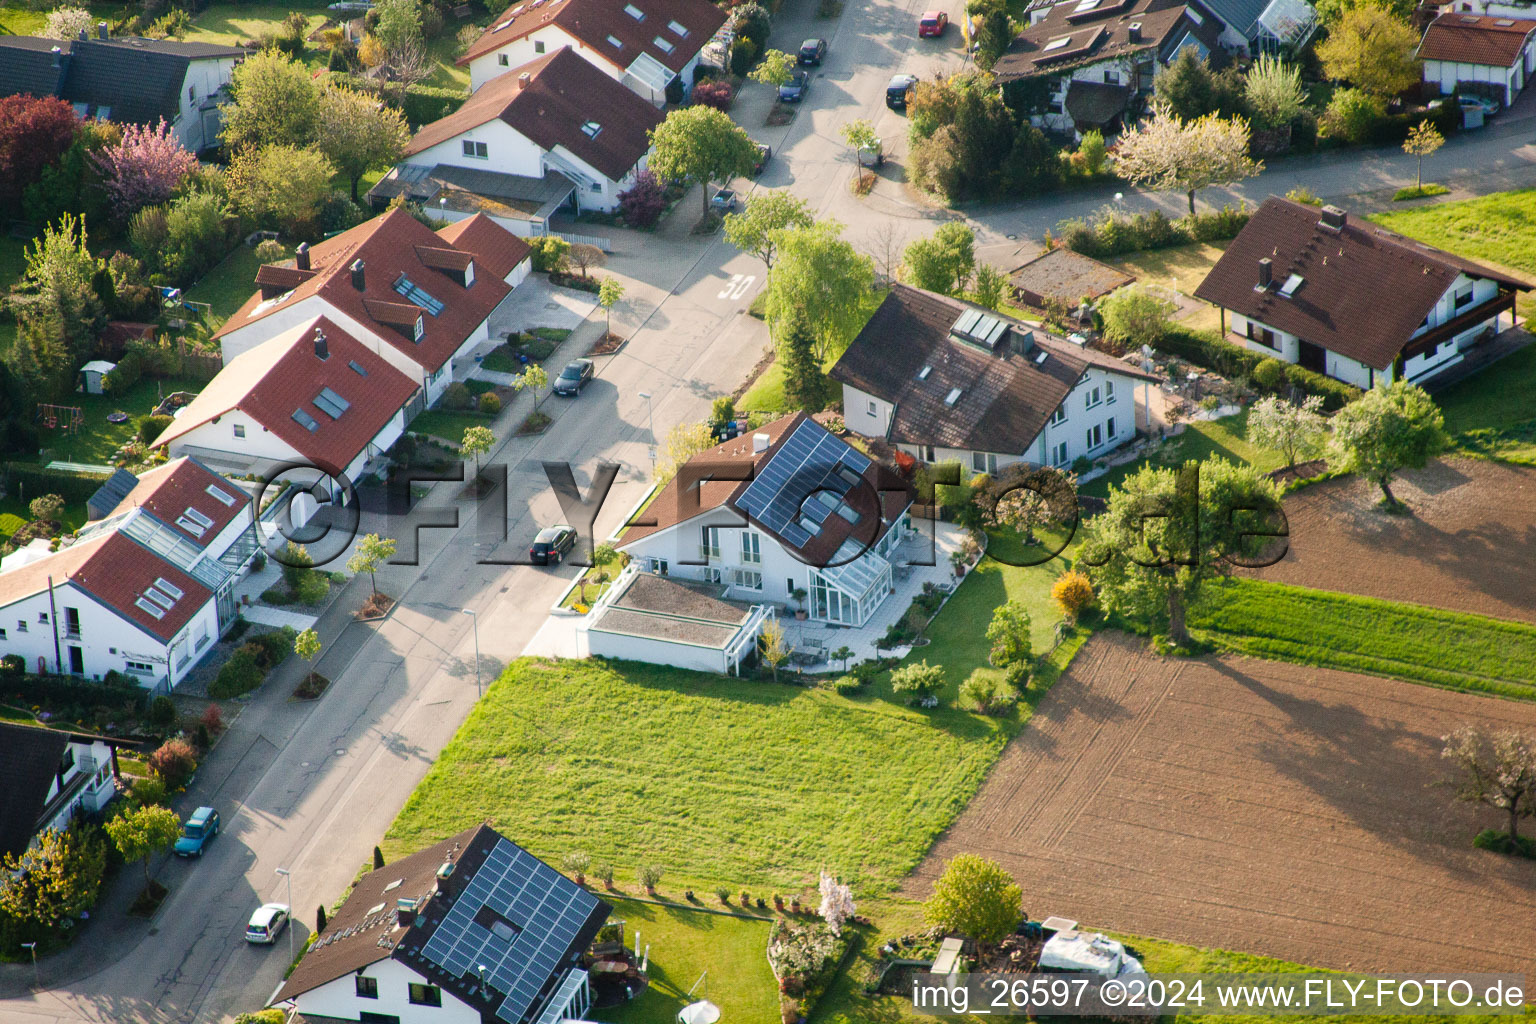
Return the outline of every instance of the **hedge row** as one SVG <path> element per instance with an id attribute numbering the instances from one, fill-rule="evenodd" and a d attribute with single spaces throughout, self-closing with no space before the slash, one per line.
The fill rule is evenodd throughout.
<path id="1" fill-rule="evenodd" d="M 1335 411 L 1358 398 L 1362 392 L 1357 388 L 1309 370 L 1238 346 L 1222 339 L 1213 331 L 1195 331 L 1174 324 L 1168 328 L 1156 347 L 1160 350 L 1180 357 L 1230 379 L 1247 378 L 1259 390 L 1270 393 L 1282 393 L 1294 388 L 1307 394 L 1321 396 L 1325 410 Z"/>
<path id="2" fill-rule="evenodd" d="M 86 681 L 76 677 L 18 674 L 8 671 L 20 661 L 19 656 L 7 655 L 7 672 L 0 681 L 0 693 L 20 704 L 31 706 L 57 707 L 67 705 L 90 707 L 103 707 L 116 711 L 139 712 L 143 705 L 146 691 L 133 681 L 113 673 L 103 682 Z"/>
<path id="3" fill-rule="evenodd" d="M 401 102 L 401 109 L 410 125 L 419 126 L 442 118 L 455 111 L 467 99 L 464 89 L 416 84 L 406 90 Z"/>
<path id="4" fill-rule="evenodd" d="M 1245 207 L 1228 205 L 1218 210 L 1170 220 L 1161 210 L 1142 211 L 1133 215 L 1114 210 L 1093 220 L 1075 219 L 1060 222 L 1054 236 L 1048 234 L 1046 240 L 1090 257 L 1102 259 L 1127 254 L 1195 243 L 1234 239 L 1248 221 L 1252 213 Z"/>
<path id="5" fill-rule="evenodd" d="M 4 467 L 8 493 L 28 500 L 44 494 L 59 494 L 70 506 L 82 504 L 90 498 L 107 479 L 107 475 L 65 473 L 34 464 L 12 463 Z"/>

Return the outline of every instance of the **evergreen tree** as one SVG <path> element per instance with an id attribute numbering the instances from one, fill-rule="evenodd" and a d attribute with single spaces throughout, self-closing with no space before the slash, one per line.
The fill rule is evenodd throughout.
<path id="1" fill-rule="evenodd" d="M 805 316 L 800 311 L 795 311 L 781 324 L 778 342 L 778 357 L 783 367 L 785 397 L 791 408 L 811 412 L 820 412 L 825 400 L 826 382 L 822 369 L 815 356 L 816 339 Z"/>

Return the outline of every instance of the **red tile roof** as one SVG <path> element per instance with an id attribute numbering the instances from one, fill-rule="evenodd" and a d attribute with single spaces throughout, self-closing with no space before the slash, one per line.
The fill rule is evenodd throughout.
<path id="1" fill-rule="evenodd" d="M 472 287 L 465 288 L 453 273 L 424 265 L 416 248 L 443 249 L 446 240 L 402 209 L 394 209 L 314 246 L 309 253 L 314 274 L 295 284 L 283 297 L 265 303 L 260 292 L 253 294 L 215 336 L 222 337 L 276 311 L 317 295 L 343 313 L 377 328 L 378 334 L 432 372 L 440 368 L 511 290 L 500 275 L 476 274 Z M 403 275 L 445 305 L 439 316 L 423 310 L 425 331 L 421 342 L 414 341 L 409 331 L 377 321 L 369 312 L 364 299 L 397 304 L 411 301 L 394 288 Z M 495 230 L 512 236 L 493 222 L 461 237 L 467 251 L 479 259 L 481 248 L 494 266 L 504 265 L 509 253 L 517 251 L 517 242 L 495 239 Z M 357 260 L 364 261 L 364 291 L 354 288 L 350 267 Z"/>
<path id="2" fill-rule="evenodd" d="M 417 390 L 417 383 L 323 316 L 294 327 L 234 358 L 154 442 L 160 447 L 237 408 L 294 448 L 307 461 L 331 473 L 342 471 L 376 436 Z M 329 387 L 350 404 L 337 420 L 313 404 L 322 387 Z M 314 339 L 317 328 L 324 332 L 330 356 L 323 361 L 315 354 Z M 312 432 L 292 418 L 296 409 L 303 409 L 319 426 Z M 366 371 L 366 377 L 352 368 L 354 362 Z"/>
<path id="3" fill-rule="evenodd" d="M 619 67 L 627 68 L 637 54 L 644 52 L 674 72 L 680 72 L 726 21 L 725 11 L 704 0 L 519 0 L 492 23 L 492 27 L 456 62 L 462 66 L 552 22 L 593 51 Z M 626 12 L 626 6 L 633 6 L 644 14 L 644 20 L 638 20 Z M 684 37 L 669 27 L 673 21 L 687 29 Z M 656 38 L 663 39 L 673 47 L 669 52 L 655 43 Z M 608 39 L 617 38 L 622 45 L 616 48 Z"/>
<path id="4" fill-rule="evenodd" d="M 662 114 L 647 101 L 566 47 L 504 73 L 484 84 L 459 109 L 444 118 L 421 127 L 406 149 L 408 156 L 454 138 L 471 129 L 499 119 L 546 152 L 561 146 L 615 182 L 624 178 L 650 149 L 648 132 L 662 122 Z M 594 137 L 583 129 L 591 121 L 600 126 Z"/>
<path id="5" fill-rule="evenodd" d="M 1417 54 L 1421 59 L 1466 63 L 1508 69 L 1520 62 L 1529 36 L 1536 28 L 1536 21 L 1456 13 L 1445 13 L 1436 18 L 1427 29 Z"/>
<path id="6" fill-rule="evenodd" d="M 138 483 L 114 509 L 114 515 L 136 506 L 141 507 L 199 546 L 206 547 L 225 527 L 242 513 L 252 500 L 246 491 L 192 459 L 181 458 L 141 474 Z M 199 535 L 177 523 L 189 507 L 212 520 L 213 525 Z M 226 505 L 208 492 L 212 486 L 233 500 Z"/>
<path id="7" fill-rule="evenodd" d="M 476 274 L 488 271 L 499 278 L 505 278 L 522 262 L 530 258 L 531 251 L 527 242 L 503 228 L 488 216 L 477 213 L 469 217 L 453 222 L 437 230 L 436 234 L 450 246 L 473 253 L 478 265 Z"/>

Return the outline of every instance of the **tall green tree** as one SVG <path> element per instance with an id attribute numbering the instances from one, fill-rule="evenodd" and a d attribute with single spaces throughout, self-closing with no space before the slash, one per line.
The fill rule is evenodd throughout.
<path id="1" fill-rule="evenodd" d="M 801 310 L 815 335 L 817 361 L 825 366 L 831 352 L 841 352 L 863 326 L 874 280 L 872 259 L 858 252 L 841 235 L 842 225 L 834 221 L 823 221 L 810 226 L 781 229 L 774 234 L 779 255 L 765 292 L 767 317 L 774 328 L 794 311 Z"/>
<path id="2" fill-rule="evenodd" d="M 709 210 L 709 186 L 712 181 L 723 181 L 750 173 L 756 162 L 757 150 L 751 138 L 723 112 L 707 106 L 697 105 L 671 111 L 662 123 L 650 133 L 653 151 L 648 168 L 663 178 L 681 178 L 702 188 L 701 212 L 707 218 Z"/>
<path id="3" fill-rule="evenodd" d="M 902 267 L 904 279 L 915 287 L 944 294 L 957 295 L 964 291 L 975 269 L 974 233 L 963 221 L 955 220 L 941 225 L 932 236 L 914 241 L 904 250 Z"/>
<path id="4" fill-rule="evenodd" d="M 252 55 L 234 69 L 230 83 L 231 101 L 222 107 L 223 123 L 221 138 L 227 148 L 234 150 L 274 145 L 307 146 L 315 139 L 320 109 L 320 92 L 304 65 L 277 51 L 265 50 Z"/>
<path id="5" fill-rule="evenodd" d="M 1307 396 L 1298 405 L 1272 394 L 1261 399 L 1251 407 L 1247 423 L 1247 436 L 1253 443 L 1274 449 L 1285 455 L 1288 469 L 1293 469 L 1299 460 L 1314 457 L 1323 451 L 1329 431 L 1329 422 L 1322 412 L 1321 396 Z"/>
<path id="6" fill-rule="evenodd" d="M 981 16 L 981 23 L 976 32 L 974 58 L 976 65 L 984 70 L 990 70 L 1011 44 L 1015 34 L 1013 24 L 1004 4 L 992 4 Z"/>
<path id="7" fill-rule="evenodd" d="M 1249 70 L 1244 80 L 1244 93 L 1247 105 L 1254 119 L 1262 127 L 1274 130 L 1289 125 L 1305 108 L 1305 99 L 1301 84 L 1300 68 L 1276 56 L 1267 54 L 1261 56 Z"/>
<path id="8" fill-rule="evenodd" d="M 420 0 L 377 0 L 372 7 L 377 19 L 372 33 L 386 51 L 393 54 L 405 47 L 422 43 L 422 14 Z"/>
<path id="9" fill-rule="evenodd" d="M 0 914 L 16 922 L 30 941 L 36 941 L 68 919 L 76 917 L 94 905 L 98 897 L 106 863 L 105 845 L 94 827 L 78 825 L 66 831 L 48 830 L 40 834 L 36 843 L 19 855 L 9 854 L 0 859 Z"/>
<path id="10" fill-rule="evenodd" d="M 1402 507 L 1389 486 L 1395 476 L 1404 469 L 1423 467 L 1429 459 L 1444 451 L 1448 443 L 1442 414 L 1427 392 L 1415 385 L 1399 381 L 1390 385 L 1369 390 L 1359 399 L 1340 410 L 1333 418 L 1334 431 L 1329 448 L 1329 466 L 1336 471 L 1358 473 L 1379 486 L 1388 509 Z"/>
<path id="11" fill-rule="evenodd" d="M 146 886 L 150 886 L 149 861 L 154 854 L 167 851 L 181 834 L 181 822 L 176 813 L 165 807 L 150 805 L 140 807 L 108 821 L 105 827 L 108 835 L 127 864 L 142 860 Z"/>
<path id="12" fill-rule="evenodd" d="M 279 144 L 241 151 L 231 163 L 226 179 L 230 199 L 237 209 L 261 223 L 301 238 L 316 238 L 321 208 L 329 195 L 336 168 L 323 154 L 314 149 Z"/>
<path id="13" fill-rule="evenodd" d="M 1206 60 L 1198 54 L 1195 47 L 1183 47 L 1165 70 L 1155 76 L 1153 84 L 1155 99 L 1184 120 L 1192 120 L 1212 111 L 1212 73 Z"/>
<path id="14" fill-rule="evenodd" d="M 1146 466 L 1111 489 L 1106 511 L 1094 519 L 1094 533 L 1083 553 L 1105 608 L 1154 623 L 1166 620 L 1169 635 L 1177 644 L 1189 643 L 1185 612 L 1211 580 L 1229 575 L 1235 566 L 1263 563 L 1281 523 L 1277 484 L 1250 466 L 1215 458 L 1178 469 Z"/>
<path id="15" fill-rule="evenodd" d="M 757 66 L 750 71 L 747 77 L 754 81 L 766 84 L 776 89 L 788 82 L 796 66 L 795 57 L 785 52 L 773 49 L 764 52 Z"/>
<path id="16" fill-rule="evenodd" d="M 106 321 L 105 307 L 96 294 L 94 282 L 105 264 L 88 249 L 85 221 L 68 213 L 55 225 L 49 225 L 23 250 L 27 268 L 20 282 L 13 288 L 10 301 L 19 326 L 19 338 L 8 357 L 12 370 L 37 401 L 52 401 L 72 389 L 77 368 L 92 351 L 97 334 Z"/>
<path id="17" fill-rule="evenodd" d="M 924 919 L 942 930 L 972 937 L 984 947 L 994 945 L 1015 930 L 1023 916 L 1023 890 L 998 862 L 971 854 L 961 854 L 950 860 L 935 885 L 933 893 L 923 906 Z"/>
<path id="18" fill-rule="evenodd" d="M 985 634 L 989 645 L 989 660 L 994 667 L 1005 669 L 1015 664 L 1028 661 L 1032 656 L 1031 631 L 1031 618 L 1027 609 L 1022 602 L 1011 600 L 996 608 Z"/>
<path id="19" fill-rule="evenodd" d="M 1349 82 L 1379 98 L 1386 100 L 1418 85 L 1421 80 L 1421 62 L 1416 53 L 1420 40 L 1418 32 L 1407 20 L 1380 6 L 1359 6 L 1345 11 L 1339 21 L 1316 48 L 1325 75 L 1333 80 Z"/>
<path id="20" fill-rule="evenodd" d="M 391 166 L 400 158 L 410 138 L 410 132 L 402 113 L 372 96 L 338 85 L 330 85 L 322 91 L 317 116 L 316 146 L 348 180 L 353 201 L 359 201 L 358 189 L 360 180 L 369 170 Z"/>
<path id="21" fill-rule="evenodd" d="M 806 202 L 785 189 L 774 189 L 759 192 L 748 199 L 742 212 L 727 214 L 723 226 L 726 240 L 740 250 L 762 260 L 771 275 L 777 253 L 778 231 L 790 228 L 809 228 L 814 222 L 814 218 Z"/>
<path id="22" fill-rule="evenodd" d="M 1508 814 L 1507 851 L 1520 853 L 1522 845 L 1518 829 L 1520 818 L 1536 816 L 1536 738 L 1510 730 L 1499 730 L 1489 734 L 1477 725 L 1468 725 L 1442 738 L 1442 757 L 1452 762 L 1462 774 L 1454 783 L 1458 800 L 1489 806 Z"/>
<path id="23" fill-rule="evenodd" d="M 826 379 L 815 353 L 815 336 L 803 313 L 797 310 L 779 323 L 776 341 L 777 356 L 783 372 L 785 396 L 790 408 L 812 413 L 820 411 L 825 404 Z"/>

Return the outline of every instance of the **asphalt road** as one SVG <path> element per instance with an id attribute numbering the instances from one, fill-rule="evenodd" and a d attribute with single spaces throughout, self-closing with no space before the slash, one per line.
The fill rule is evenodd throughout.
<path id="1" fill-rule="evenodd" d="M 225 830 L 200 863 L 167 862 L 156 869 L 173 893 L 155 921 L 95 925 L 73 949 L 40 965 L 41 991 L 27 966 L 0 967 L 0 1022 L 215 1021 L 263 1005 L 278 983 L 288 956 L 285 938 L 273 949 L 249 947 L 240 939 L 245 919 L 259 902 L 289 899 L 277 866 L 289 867 L 301 943 L 318 904 L 330 905 L 346 888 L 436 755 L 471 709 L 476 695 L 472 622 L 459 608 L 477 610 L 482 671 L 488 677 L 520 651 L 575 570 L 478 565 L 494 549 L 480 541 L 475 510 L 463 502 L 459 528 L 423 530 L 420 567 L 392 567 L 380 575 L 380 588 L 401 598 L 393 615 L 378 626 L 353 627 L 329 644 L 320 667 L 336 681 L 323 701 L 291 704 L 276 680 L 254 699 L 202 771 L 187 805 L 211 801 L 224 814 Z M 676 423 L 703 418 L 713 397 L 733 390 L 761 356 L 768 336 L 744 311 L 762 284 L 763 266 L 717 239 L 691 237 L 696 194 L 653 237 L 614 231 L 616 251 L 607 269 L 628 284 L 614 327 L 632 339 L 618 355 L 601 361 L 598 380 L 576 401 L 545 400 L 555 421 L 545 435 L 506 442 L 490 461 L 509 470 L 509 552 L 523 547 L 537 527 L 563 518 L 543 481 L 542 459 L 570 461 L 583 488 L 600 460 L 623 467 L 597 525 L 610 530 L 645 489 L 649 443 Z M 941 41 L 916 39 L 915 16 L 932 1 L 852 3 L 836 23 L 813 18 L 815 0 L 789 0 L 772 44 L 791 51 L 805 37 L 827 36 L 831 50 L 801 111 L 787 127 L 767 128 L 762 121 L 772 100 L 766 86 L 748 85 L 734 114 L 753 135 L 775 146 L 774 161 L 752 188 L 790 187 L 822 216 L 844 221 L 850 239 L 867 252 L 892 251 L 956 214 L 939 210 L 900 182 L 906 119 L 883 106 L 884 84 L 895 73 L 962 63 L 956 27 Z M 1457 139 L 1426 161 L 1425 176 L 1481 191 L 1531 182 L 1536 169 L 1528 121 Z M 1327 197 L 1343 197 L 1412 181 L 1412 161 L 1398 153 L 1379 152 L 1282 163 L 1228 194 L 1253 199 L 1303 183 Z M 980 253 L 1000 263 L 1062 218 L 1092 212 L 1112 196 L 1111 190 L 1073 193 L 965 212 L 978 231 Z M 837 132 L 856 117 L 871 117 L 893 157 L 871 197 L 852 195 L 853 159 Z M 1178 210 L 1183 198 L 1129 193 L 1125 203 Z M 526 397 L 504 411 L 501 425 L 517 422 L 528 411 Z M 344 605 L 327 617 L 333 638 L 349 610 Z M 448 504 L 453 486 L 441 484 L 429 503 Z M 403 538 L 401 523 L 389 523 L 386 532 Z M 957 17 L 961 3 L 942 4 Z"/>

